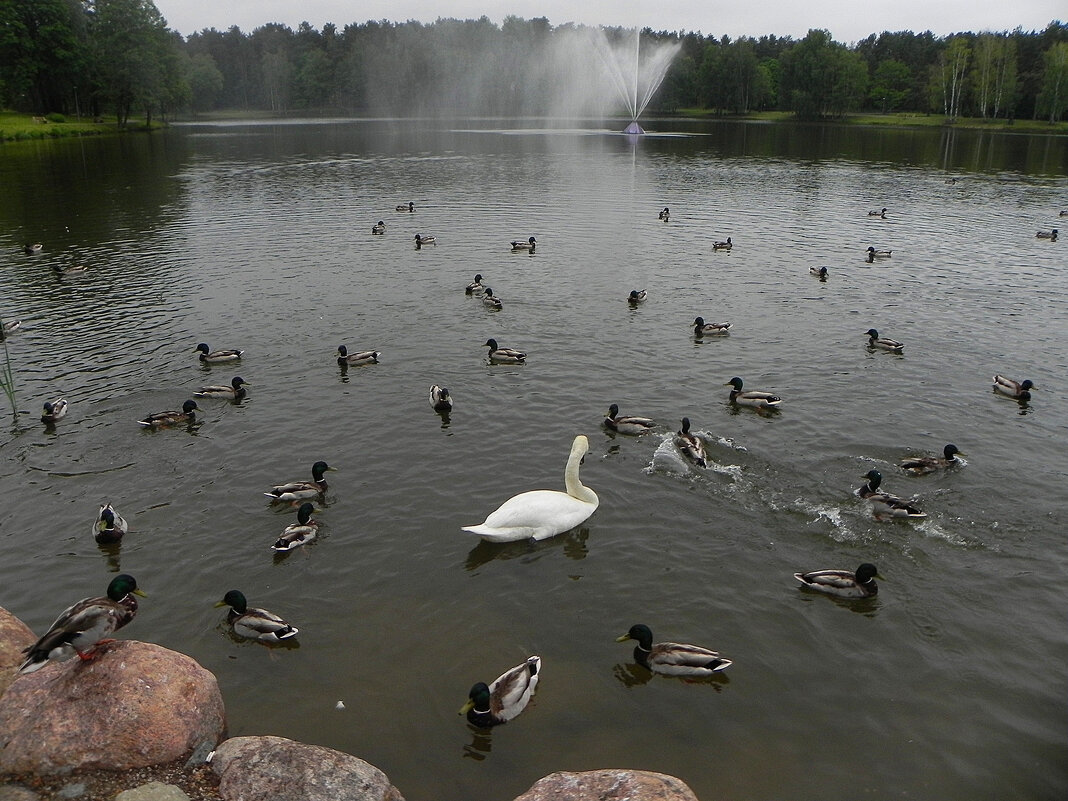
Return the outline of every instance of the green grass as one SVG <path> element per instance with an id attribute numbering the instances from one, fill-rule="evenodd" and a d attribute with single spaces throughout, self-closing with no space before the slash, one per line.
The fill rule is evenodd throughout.
<path id="1" fill-rule="evenodd" d="M 85 118 L 81 121 L 52 122 L 43 117 L 7 111 L 0 111 L 0 142 L 20 141 L 79 136 L 110 134 L 121 132 L 125 130 L 144 130 L 143 124 L 132 124 L 123 129 L 119 127 L 113 119 L 108 122 L 95 122 Z M 160 127 L 157 123 L 153 123 L 152 128 Z"/>
<path id="2" fill-rule="evenodd" d="M 1049 123 L 1041 120 L 1015 120 L 1011 122 L 1004 119 L 960 118 L 951 123 L 941 114 L 899 113 L 884 114 L 849 114 L 837 119 L 830 119 L 825 122 L 852 125 L 910 127 L 942 127 L 950 124 L 953 128 L 1014 132 L 1068 134 L 1068 122 Z M 791 112 L 777 111 L 752 112 L 745 115 L 722 115 L 712 110 L 695 108 L 679 109 L 681 115 L 690 117 L 781 122 L 796 119 Z"/>

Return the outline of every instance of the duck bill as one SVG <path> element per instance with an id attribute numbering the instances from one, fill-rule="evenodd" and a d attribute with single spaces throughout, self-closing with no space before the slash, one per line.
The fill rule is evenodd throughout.
<path id="1" fill-rule="evenodd" d="M 626 642 L 627 640 L 631 639 L 629 634 L 625 634 L 616 638 L 615 641 L 618 643 Z"/>
<path id="2" fill-rule="evenodd" d="M 134 589 L 132 592 L 136 595 L 137 595 L 141 597 L 148 597 L 146 593 L 142 590 L 138 588 L 139 589 Z"/>
<path id="3" fill-rule="evenodd" d="M 220 608 L 223 607 L 228 606 L 227 602 L 225 601 L 219 601 L 213 605 L 215 609 L 216 608 Z"/>
<path id="4" fill-rule="evenodd" d="M 469 711 L 474 708 L 475 704 L 474 699 L 469 699 L 461 708 L 458 713 L 460 715 L 465 715 Z"/>

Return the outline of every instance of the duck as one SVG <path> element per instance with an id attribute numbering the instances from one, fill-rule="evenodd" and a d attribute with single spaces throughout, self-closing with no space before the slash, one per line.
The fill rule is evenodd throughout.
<path id="1" fill-rule="evenodd" d="M 44 402 L 41 421 L 46 424 L 52 424 L 64 418 L 68 412 L 69 406 L 68 401 L 64 398 L 60 397 L 52 401 Z"/>
<path id="2" fill-rule="evenodd" d="M 527 706 L 536 688 L 540 678 L 542 659 L 535 655 L 527 658 L 523 663 L 506 671 L 489 685 L 479 682 L 473 685 L 469 693 L 468 700 L 459 711 L 459 715 L 465 715 L 471 724 L 484 728 L 505 723 L 519 715 Z"/>
<path id="3" fill-rule="evenodd" d="M 882 479 L 881 473 L 874 469 L 865 474 L 867 482 L 856 491 L 858 495 L 872 504 L 874 514 L 876 518 L 899 518 L 922 519 L 928 516 L 915 506 L 896 496 L 879 490 Z"/>
<path id="4" fill-rule="evenodd" d="M 1054 242 L 1058 237 L 1058 229 L 1053 229 L 1049 231 L 1039 230 L 1036 234 L 1036 238 L 1044 239 L 1048 239 Z"/>
<path id="5" fill-rule="evenodd" d="M 3 323 L 0 327 L 0 334 L 5 335 L 12 333 L 19 329 L 23 323 L 20 319 Z"/>
<path id="6" fill-rule="evenodd" d="M 503 303 L 500 298 L 494 295 L 491 287 L 487 286 L 484 289 L 482 300 L 483 305 L 492 310 L 499 310 L 503 308 Z"/>
<path id="7" fill-rule="evenodd" d="M 962 462 L 956 458 L 957 453 L 963 455 L 955 445 L 951 443 L 944 446 L 942 457 L 930 456 L 912 457 L 899 462 L 899 467 L 915 475 L 922 475 L 961 464 Z"/>
<path id="8" fill-rule="evenodd" d="M 128 523 L 122 516 L 118 514 L 110 504 L 104 504 L 100 506 L 97 518 L 93 526 L 93 534 L 97 544 L 113 544 L 119 542 L 128 530 Z"/>
<path id="9" fill-rule="evenodd" d="M 386 227 L 384 221 L 380 220 L 376 224 L 372 225 L 371 230 L 372 235 L 381 235 L 385 233 Z"/>
<path id="10" fill-rule="evenodd" d="M 336 471 L 324 461 L 318 461 L 312 465 L 313 481 L 294 481 L 272 487 L 270 491 L 264 494 L 274 502 L 281 501 L 293 501 L 325 497 L 328 486 L 324 478 L 325 471 Z"/>
<path id="11" fill-rule="evenodd" d="M 519 240 L 514 240 L 510 242 L 511 251 L 528 251 L 532 253 L 536 250 L 536 239 L 534 236 L 530 236 L 527 241 Z"/>
<path id="12" fill-rule="evenodd" d="M 43 251 L 43 245 L 40 243 L 26 243 L 23 247 L 24 253 L 27 255 L 36 255 Z"/>
<path id="13" fill-rule="evenodd" d="M 826 281 L 828 274 L 828 269 L 825 265 L 820 267 L 810 267 L 809 271 L 810 275 L 816 276 L 822 281 Z"/>
<path id="14" fill-rule="evenodd" d="M 485 344 L 489 349 L 488 357 L 491 362 L 520 364 L 525 363 L 526 353 L 514 349 L 499 347 L 496 339 L 490 338 Z"/>
<path id="15" fill-rule="evenodd" d="M 872 217 L 884 217 L 888 209 L 884 207 L 880 210 L 870 210 L 867 216 Z"/>
<path id="16" fill-rule="evenodd" d="M 199 408 L 195 401 L 190 399 L 185 401 L 181 411 L 165 411 L 150 414 L 138 421 L 140 425 L 150 428 L 156 428 L 180 425 L 193 425 L 196 421 L 195 413 Z"/>
<path id="17" fill-rule="evenodd" d="M 728 236 L 725 241 L 718 241 L 714 242 L 713 247 L 714 250 L 731 250 L 733 246 L 731 237 Z"/>
<path id="18" fill-rule="evenodd" d="M 588 439 L 582 434 L 574 438 L 565 470 L 565 492 L 550 490 L 537 490 L 521 493 L 510 498 L 488 516 L 482 524 L 462 527 L 464 531 L 477 534 L 484 540 L 492 542 L 506 542 L 528 540 L 542 540 L 573 529 L 589 518 L 599 506 L 599 498 L 595 492 L 581 483 L 579 473 L 580 465 L 589 449 Z"/>
<path id="19" fill-rule="evenodd" d="M 1063 210 L 1059 211 L 1059 216 L 1062 217 L 1068 217 L 1068 210 Z"/>
<path id="20" fill-rule="evenodd" d="M 699 337 L 707 335 L 728 335 L 732 326 L 732 322 L 714 323 L 705 323 L 703 317 L 696 317 L 693 324 L 695 336 Z"/>
<path id="21" fill-rule="evenodd" d="M 481 273 L 474 276 L 474 281 L 465 287 L 465 294 L 470 295 L 477 294 L 482 295 L 485 289 L 481 282 L 483 277 Z"/>
<path id="22" fill-rule="evenodd" d="M 999 374 L 993 377 L 993 386 L 994 390 L 1001 394 L 1020 400 L 1030 400 L 1030 391 L 1034 386 L 1033 382 L 1028 379 L 1021 382 L 1013 380 Z"/>
<path id="23" fill-rule="evenodd" d="M 643 289 L 644 290 L 631 290 L 628 298 L 628 302 L 633 305 L 645 302 L 648 295 L 647 290 Z"/>
<path id="24" fill-rule="evenodd" d="M 271 547 L 274 551 L 286 552 L 309 543 L 315 539 L 318 533 L 319 523 L 310 517 L 315 512 L 314 504 L 305 501 L 297 510 L 297 522 L 286 527 L 281 535 Z"/>
<path id="25" fill-rule="evenodd" d="M 44 635 L 34 644 L 23 651 L 28 656 L 17 671 L 21 674 L 31 673 L 43 667 L 50 661 L 62 661 L 76 655 L 85 662 L 93 659 L 99 646 L 111 641 L 108 636 L 126 625 L 135 617 L 138 606 L 135 596 L 145 597 L 145 593 L 138 588 L 136 580 L 130 574 L 120 574 L 110 581 L 105 596 L 82 599 L 62 612 Z"/>
<path id="26" fill-rule="evenodd" d="M 664 209 L 658 213 L 658 218 L 663 221 L 669 221 L 670 211 L 668 207 L 664 207 Z"/>
<path id="27" fill-rule="evenodd" d="M 223 599 L 215 604 L 215 607 L 231 606 L 226 619 L 237 636 L 267 642 L 281 642 L 297 635 L 299 630 L 277 615 L 262 608 L 248 607 L 246 598 L 240 590 L 229 590 Z"/>
<path id="28" fill-rule="evenodd" d="M 690 420 L 685 416 L 682 420 L 682 429 L 676 433 L 675 444 L 686 457 L 702 468 L 708 466 L 703 441 L 696 435 L 690 432 Z"/>
<path id="29" fill-rule="evenodd" d="M 414 236 L 415 243 L 417 248 L 423 245 L 428 245 L 432 244 L 436 245 L 436 237 L 432 235 L 424 236 L 418 233 Z"/>
<path id="30" fill-rule="evenodd" d="M 232 380 L 230 386 L 220 385 L 215 385 L 203 386 L 197 391 L 193 393 L 194 397 L 201 398 L 218 398 L 232 400 L 239 400 L 243 398 L 247 395 L 246 387 L 251 385 L 239 376 L 235 376 Z"/>
<path id="31" fill-rule="evenodd" d="M 868 246 L 867 251 L 869 261 L 879 258 L 890 258 L 892 254 L 892 250 L 877 250 L 872 246 Z"/>
<path id="32" fill-rule="evenodd" d="M 622 434 L 639 435 L 655 428 L 656 424 L 652 419 L 635 416 L 618 416 L 619 408 L 614 402 L 609 408 L 604 424 L 607 428 Z"/>
<path id="33" fill-rule="evenodd" d="M 890 338 L 880 337 L 877 329 L 871 328 L 865 333 L 869 338 L 868 347 L 875 349 L 881 349 L 897 353 L 902 353 L 905 344 Z"/>
<path id="34" fill-rule="evenodd" d="M 616 638 L 616 642 L 624 642 L 635 639 L 638 643 L 634 650 L 634 658 L 637 663 L 655 673 L 678 676 L 710 677 L 732 665 L 732 660 L 722 657 L 719 653 L 700 646 L 670 642 L 652 644 L 653 636 L 649 627 L 643 624 L 632 625 L 627 633 Z"/>
<path id="35" fill-rule="evenodd" d="M 61 267 L 57 266 L 55 269 L 58 274 L 63 275 L 77 275 L 86 273 L 90 268 L 86 265 L 70 265 L 66 267 Z"/>
<path id="36" fill-rule="evenodd" d="M 447 413 L 451 411 L 453 406 L 453 401 L 448 389 L 437 385 L 432 385 L 430 389 L 429 402 L 435 412 L 442 413 Z"/>
<path id="37" fill-rule="evenodd" d="M 399 212 L 403 212 L 414 213 L 414 202 L 410 202 L 407 204 L 401 204 L 396 206 L 395 210 Z"/>
<path id="38" fill-rule="evenodd" d="M 337 361 L 340 366 L 359 366 L 379 363 L 380 352 L 374 350 L 370 350 L 348 353 L 346 345 L 340 345 L 336 351 Z"/>
<path id="39" fill-rule="evenodd" d="M 242 356 L 244 350 L 230 349 L 212 351 L 206 343 L 201 343 L 195 348 L 195 352 L 200 352 L 199 360 L 203 363 L 221 363 L 239 360 Z"/>
<path id="40" fill-rule="evenodd" d="M 831 569 L 792 574 L 804 587 L 842 598 L 868 598 L 876 595 L 879 588 L 874 578 L 880 578 L 876 566 L 870 563 L 861 563 L 855 572 Z"/>
<path id="41" fill-rule="evenodd" d="M 729 397 L 730 403 L 761 408 L 773 408 L 781 405 L 782 401 L 780 397 L 767 392 L 757 391 L 742 391 L 743 381 L 738 377 L 734 377 L 726 384 L 733 387 Z"/>

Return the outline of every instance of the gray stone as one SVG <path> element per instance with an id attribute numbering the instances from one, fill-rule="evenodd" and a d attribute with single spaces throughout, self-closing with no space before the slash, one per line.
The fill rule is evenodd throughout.
<path id="1" fill-rule="evenodd" d="M 28 788 L 21 785 L 10 783 L 0 783 L 0 801 L 41 801 L 40 796 Z"/>
<path id="2" fill-rule="evenodd" d="M 85 794 L 87 788 L 84 782 L 76 782 L 64 786 L 56 793 L 56 797 L 64 799 L 75 799 Z"/>
<path id="3" fill-rule="evenodd" d="M 32 630 L 16 617 L 0 606 L 0 696 L 2 696 L 7 688 L 16 677 L 15 671 L 24 660 L 23 649 L 34 644 L 37 639 Z"/>
<path id="4" fill-rule="evenodd" d="M 699 801 L 691 789 L 681 780 L 669 775 L 644 771 L 624 770 L 597 770 L 585 772 L 560 772 L 551 774 L 535 783 L 527 792 L 514 800 L 520 801 Z"/>
<path id="5" fill-rule="evenodd" d="M 163 783 L 157 781 L 153 781 L 135 788 L 123 791 L 116 796 L 114 801 L 190 801 L 189 796 L 177 786 Z"/>

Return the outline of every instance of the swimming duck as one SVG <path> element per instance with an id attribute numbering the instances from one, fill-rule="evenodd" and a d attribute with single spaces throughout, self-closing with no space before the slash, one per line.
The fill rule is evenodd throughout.
<path id="1" fill-rule="evenodd" d="M 1039 230 L 1036 234 L 1036 238 L 1047 239 L 1054 241 L 1058 238 L 1058 229 L 1053 229 L 1049 231 Z"/>
<path id="2" fill-rule="evenodd" d="M 488 358 L 491 362 L 506 363 L 515 363 L 520 364 L 525 363 L 526 353 L 510 348 L 501 348 L 495 339 L 491 338 L 484 345 L 489 348 Z"/>
<path id="3" fill-rule="evenodd" d="M 211 385 L 202 387 L 197 391 L 193 393 L 194 397 L 205 398 L 218 398 L 232 400 L 239 400 L 245 397 L 247 393 L 245 387 L 250 385 L 239 376 L 235 376 L 232 380 L 230 386 L 220 385 Z"/>
<path id="4" fill-rule="evenodd" d="M 530 236 L 527 241 L 517 240 L 510 241 L 511 251 L 527 251 L 534 252 L 536 248 L 536 240 L 534 236 Z"/>
<path id="5" fill-rule="evenodd" d="M 486 290 L 481 283 L 483 275 L 477 273 L 474 277 L 474 281 L 465 287 L 465 294 L 469 295 L 476 294 L 481 294 Z"/>
<path id="6" fill-rule="evenodd" d="M 503 308 L 503 303 L 500 298 L 494 295 L 491 287 L 487 286 L 484 289 L 482 300 L 483 305 L 493 310 L 499 310 Z"/>
<path id="7" fill-rule="evenodd" d="M 432 235 L 426 236 L 417 233 L 414 239 L 417 248 L 423 245 L 436 244 L 436 237 Z"/>
<path id="8" fill-rule="evenodd" d="M 872 504 L 873 513 L 877 519 L 886 517 L 918 519 L 927 518 L 926 514 L 913 505 L 898 497 L 888 493 L 879 491 L 882 476 L 880 472 L 873 469 L 864 475 L 869 480 L 856 491 L 858 495 Z"/>
<path id="9" fill-rule="evenodd" d="M 452 398 L 448 389 L 437 385 L 432 385 L 430 389 L 429 403 L 435 411 L 441 413 L 446 413 L 451 411 L 453 406 Z"/>
<path id="10" fill-rule="evenodd" d="M 664 207 L 664 209 L 658 213 L 658 218 L 663 221 L 669 221 L 670 212 L 668 207 Z"/>
<path id="11" fill-rule="evenodd" d="M 216 603 L 215 607 L 231 606 L 226 619 L 238 636 L 268 642 L 279 642 L 296 636 L 299 630 L 277 615 L 262 608 L 248 607 L 246 597 L 239 590 L 229 590 L 222 600 Z"/>
<path id="12" fill-rule="evenodd" d="M 299 508 L 297 514 L 297 522 L 286 527 L 282 534 L 272 546 L 273 551 L 285 552 L 307 544 L 316 538 L 319 526 L 318 521 L 312 520 L 311 516 L 315 510 L 313 503 L 305 502 Z"/>
<path id="13" fill-rule="evenodd" d="M 337 361 L 340 366 L 360 366 L 370 364 L 377 364 L 382 352 L 371 350 L 348 353 L 346 345 L 339 345 L 337 351 Z"/>
<path id="14" fill-rule="evenodd" d="M 49 402 L 44 402 L 41 421 L 46 424 L 52 424 L 64 418 L 68 411 L 69 405 L 67 400 L 61 397 Z"/>
<path id="15" fill-rule="evenodd" d="M 1030 400 L 1030 391 L 1034 386 L 1032 381 L 1028 379 L 1021 382 L 1013 380 L 999 374 L 993 377 L 993 388 L 998 392 L 1004 395 L 1020 400 Z"/>
<path id="16" fill-rule="evenodd" d="M 312 467 L 313 481 L 294 481 L 272 487 L 270 492 L 263 493 L 274 501 L 292 501 L 325 497 L 328 486 L 324 478 L 325 472 L 337 470 L 327 465 L 326 461 L 317 461 Z"/>
<path id="17" fill-rule="evenodd" d="M 150 414 L 138 421 L 143 427 L 155 428 L 182 425 L 192 425 L 196 422 L 195 411 L 200 409 L 194 400 L 185 400 L 181 411 L 165 411 Z"/>
<path id="18" fill-rule="evenodd" d="M 579 467 L 590 446 L 585 436 L 579 435 L 574 439 L 565 470 L 565 492 L 550 490 L 537 490 L 525 492 L 511 497 L 487 517 L 484 523 L 462 528 L 492 542 L 504 542 L 526 540 L 541 540 L 571 530 L 589 518 L 600 504 L 596 492 L 580 483 Z"/>
<path id="19" fill-rule="evenodd" d="M 810 275 L 818 277 L 821 281 L 825 281 L 828 276 L 828 269 L 825 265 L 820 267 L 810 267 L 809 271 Z"/>
<path id="20" fill-rule="evenodd" d="M 40 243 L 26 243 L 23 248 L 25 255 L 35 255 L 40 253 L 43 249 L 43 245 Z"/>
<path id="21" fill-rule="evenodd" d="M 90 268 L 86 265 L 70 265 L 66 267 L 55 267 L 56 272 L 61 275 L 77 275 L 86 273 Z"/>
<path id="22" fill-rule="evenodd" d="M 868 217 L 885 217 L 886 211 L 889 209 L 885 208 L 880 209 L 882 210 L 872 210 L 868 212 Z"/>
<path id="23" fill-rule="evenodd" d="M 3 323 L 1 329 L 3 336 L 12 333 L 20 328 L 22 324 L 22 320 L 16 320 Z"/>
<path id="24" fill-rule="evenodd" d="M 130 622 L 137 613 L 136 595 L 144 597 L 145 593 L 138 589 L 136 580 L 128 574 L 120 574 L 110 581 L 104 597 L 85 598 L 62 612 L 45 634 L 33 645 L 23 650 L 28 656 L 19 669 L 18 673 L 30 673 L 43 667 L 49 660 L 62 661 L 76 654 L 82 661 L 90 661 L 95 655 L 96 648 L 109 641 L 108 636 Z"/>
<path id="25" fill-rule="evenodd" d="M 652 419 L 634 416 L 618 416 L 619 406 L 613 402 L 609 409 L 603 424 L 608 428 L 622 434 L 629 434 L 636 435 L 644 433 L 654 428 L 657 424 Z"/>
<path id="26" fill-rule="evenodd" d="M 694 334 L 699 337 L 707 335 L 728 335 L 733 323 L 728 322 L 718 323 L 705 323 L 703 317 L 696 317 L 694 323 Z"/>
<path id="27" fill-rule="evenodd" d="M 703 441 L 690 431 L 690 420 L 685 416 L 682 420 L 682 429 L 676 433 L 675 444 L 686 457 L 701 467 L 707 467 L 707 461 Z"/>
<path id="28" fill-rule="evenodd" d="M 385 233 L 386 227 L 384 221 L 380 220 L 370 228 L 373 235 L 381 235 Z"/>
<path id="29" fill-rule="evenodd" d="M 1068 217 L 1068 210 L 1062 210 L 1058 213 L 1060 217 Z"/>
<path id="30" fill-rule="evenodd" d="M 718 241 L 714 242 L 713 247 L 714 250 L 731 250 L 733 246 L 732 242 L 731 237 L 727 237 L 725 241 Z"/>
<path id="31" fill-rule="evenodd" d="M 869 261 L 879 258 L 890 258 L 892 254 L 892 250 L 876 250 L 873 246 L 869 246 L 867 252 Z"/>
<path id="32" fill-rule="evenodd" d="M 708 677 L 730 666 L 732 661 L 723 657 L 717 652 L 696 645 L 667 642 L 652 644 L 653 636 L 649 627 L 643 624 L 632 625 L 627 633 L 616 638 L 617 643 L 635 639 L 638 643 L 634 650 L 635 661 L 653 672 L 667 675 Z"/>
<path id="33" fill-rule="evenodd" d="M 466 715 L 469 722 L 476 726 L 487 728 L 496 725 L 505 723 L 519 715 L 527 706 L 535 690 L 540 678 L 541 666 L 541 658 L 537 656 L 530 656 L 521 664 L 505 672 L 488 686 L 481 682 L 474 684 L 469 693 L 469 699 L 460 710 L 459 714 Z"/>
<path id="34" fill-rule="evenodd" d="M 782 402 L 780 397 L 770 393 L 759 391 L 742 391 L 743 381 L 738 377 L 733 377 L 727 384 L 733 387 L 729 397 L 730 402 L 738 404 L 760 408 L 770 408 L 779 406 Z"/>
<path id="35" fill-rule="evenodd" d="M 943 451 L 943 457 L 927 456 L 907 458 L 899 463 L 899 467 L 916 475 L 922 475 L 934 472 L 938 470 L 961 464 L 961 461 L 954 457 L 962 452 L 953 444 L 947 444 Z"/>
<path id="36" fill-rule="evenodd" d="M 211 351 L 209 347 L 206 343 L 201 343 L 195 348 L 195 352 L 200 352 L 199 360 L 203 363 L 220 363 L 238 360 L 242 357 L 243 351 L 234 349 Z"/>
<path id="37" fill-rule="evenodd" d="M 100 507 L 97 518 L 93 526 L 93 534 L 97 544 L 113 544 L 119 542 L 128 530 L 128 523 L 122 516 L 118 514 L 110 504 L 105 504 Z"/>
<path id="38" fill-rule="evenodd" d="M 902 353 L 904 344 L 898 341 L 888 338 L 880 338 L 877 330 L 872 328 L 865 332 L 869 338 L 868 347 L 881 349 L 897 353 Z"/>
<path id="39" fill-rule="evenodd" d="M 628 297 L 628 302 L 633 305 L 636 305 L 644 302 L 647 298 L 647 290 L 643 289 L 644 290 L 631 290 L 631 291 Z"/>
<path id="40" fill-rule="evenodd" d="M 414 202 L 410 202 L 406 205 L 402 204 L 396 206 L 396 211 L 401 212 L 407 212 L 411 213 L 414 212 Z"/>
<path id="41" fill-rule="evenodd" d="M 829 569 L 800 573 L 794 573 L 794 577 L 806 587 L 814 590 L 844 598 L 865 598 L 875 596 L 879 590 L 874 578 L 879 578 L 877 568 L 871 563 L 860 564 L 855 573 L 850 571 Z"/>

